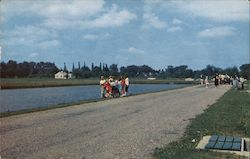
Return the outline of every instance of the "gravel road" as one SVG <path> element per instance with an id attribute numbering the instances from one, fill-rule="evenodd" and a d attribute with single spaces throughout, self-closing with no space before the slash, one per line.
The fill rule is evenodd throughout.
<path id="1" fill-rule="evenodd" d="M 213 87 L 207 88 L 196 86 L 173 90 L 147 94 L 127 97 L 80 105 L 57 109 L 8 117 L 0 119 L 0 158 L 17 159 L 31 158 L 36 159 L 118 159 L 151 159 L 154 148 L 162 146 L 179 139 L 183 134 L 190 119 L 201 113 L 210 105 L 216 102 L 231 86 L 221 86 L 218 88 Z"/>

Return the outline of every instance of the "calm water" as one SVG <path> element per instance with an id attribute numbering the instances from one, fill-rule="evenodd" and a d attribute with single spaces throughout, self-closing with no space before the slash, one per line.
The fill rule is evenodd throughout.
<path id="1" fill-rule="evenodd" d="M 90 85 L 88 86 L 81 86 L 59 87 L 42 88 L 22 89 L 4 90 L 0 90 L 0 112 L 14 111 L 33 108 L 44 107 L 65 103 L 76 102 L 81 100 L 92 99 L 96 99 L 100 98 L 100 87 L 97 85 Z M 130 93 L 135 94 L 148 92 L 152 92 L 182 87 L 186 85 L 174 84 L 131 84 L 129 90 Z"/>

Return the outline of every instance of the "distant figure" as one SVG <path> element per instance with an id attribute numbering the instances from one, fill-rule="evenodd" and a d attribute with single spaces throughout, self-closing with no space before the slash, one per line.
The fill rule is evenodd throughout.
<path id="1" fill-rule="evenodd" d="M 125 95 L 129 95 L 128 94 L 129 83 L 130 85 L 129 80 L 128 76 L 126 76 L 125 81 Z"/>
<path id="2" fill-rule="evenodd" d="M 105 89 L 104 88 L 106 81 L 104 78 L 104 76 L 101 76 L 100 79 L 100 88 L 101 94 L 101 98 L 104 98 L 105 96 Z"/>
<path id="3" fill-rule="evenodd" d="M 121 96 L 124 96 L 125 94 L 125 90 L 126 86 L 124 77 L 122 75 L 120 78 L 121 86 L 120 90 Z"/>
<path id="4" fill-rule="evenodd" d="M 219 81 L 219 77 L 217 73 L 215 76 L 215 78 L 214 83 L 216 87 L 218 87 Z"/>
<path id="5" fill-rule="evenodd" d="M 208 88 L 209 83 L 208 80 L 208 76 L 206 76 L 205 79 L 205 88 Z"/>
<path id="6" fill-rule="evenodd" d="M 230 85 L 233 85 L 233 82 L 234 80 L 232 76 L 230 78 Z"/>
<path id="7" fill-rule="evenodd" d="M 237 75 L 235 75 L 235 88 L 238 89 L 239 89 L 239 79 Z"/>
<path id="8" fill-rule="evenodd" d="M 200 84 L 203 85 L 203 75 L 200 75 Z"/>

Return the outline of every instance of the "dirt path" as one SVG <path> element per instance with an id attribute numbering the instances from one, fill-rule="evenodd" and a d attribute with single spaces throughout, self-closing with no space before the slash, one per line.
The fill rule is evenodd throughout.
<path id="1" fill-rule="evenodd" d="M 218 88 L 211 87 L 207 89 L 199 86 L 195 86 L 181 89 L 148 94 L 110 100 L 58 109 L 15 116 L 0 119 L 1 123 L 0 128 L 0 156 L 3 158 L 15 158 L 54 159 L 58 158 L 69 159 L 143 159 L 152 158 L 151 154 L 155 148 L 166 144 L 176 140 L 182 136 L 190 118 L 194 118 L 198 114 L 202 113 L 207 106 L 212 104 L 228 90 L 230 86 L 222 86 Z"/>

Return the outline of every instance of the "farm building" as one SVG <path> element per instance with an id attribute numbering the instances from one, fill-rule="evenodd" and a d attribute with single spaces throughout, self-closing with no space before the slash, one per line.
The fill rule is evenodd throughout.
<path id="1" fill-rule="evenodd" d="M 59 72 L 54 75 L 55 77 L 55 79 L 69 79 L 73 78 L 73 77 L 72 73 L 68 73 L 63 71 L 61 71 Z"/>

